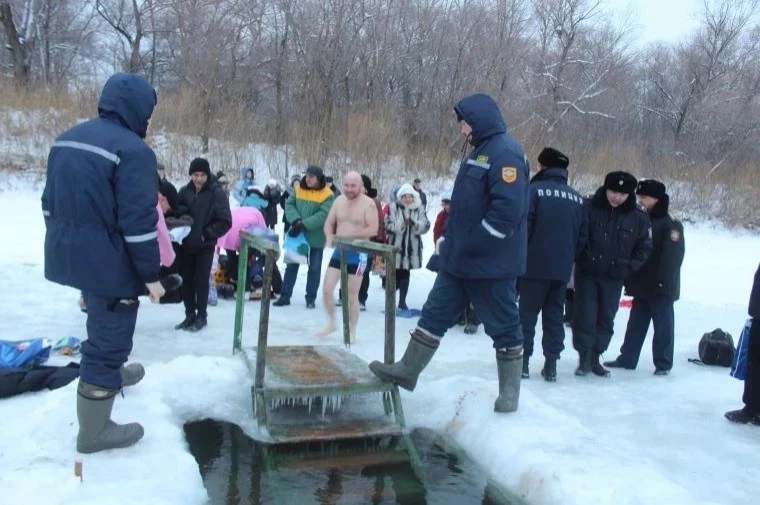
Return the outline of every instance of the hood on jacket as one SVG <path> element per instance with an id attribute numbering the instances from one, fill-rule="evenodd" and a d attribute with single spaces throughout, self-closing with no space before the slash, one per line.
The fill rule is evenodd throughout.
<path id="1" fill-rule="evenodd" d="M 474 146 L 478 145 L 488 138 L 494 135 L 506 132 L 506 123 L 498 106 L 494 100 L 489 95 L 483 94 L 474 94 L 464 98 L 458 102 L 454 108 L 457 117 L 466 121 L 472 128 L 472 133 L 470 139 L 470 143 Z"/>
<path id="2" fill-rule="evenodd" d="M 240 172 L 240 176 L 241 180 L 245 180 L 246 178 L 246 173 L 250 170 L 252 175 L 251 180 L 255 180 L 255 174 L 252 167 L 248 166 L 242 166 Z"/>
<path id="3" fill-rule="evenodd" d="M 155 90 L 145 78 L 136 74 L 116 73 L 109 78 L 105 84 L 101 93 L 98 104 L 98 112 L 100 117 L 115 121 L 132 131 L 140 137 L 145 139 L 150 118 L 157 103 L 157 96 Z"/>
<path id="4" fill-rule="evenodd" d="M 418 192 L 414 190 L 413 186 L 407 183 L 402 185 L 396 192 L 396 203 L 401 205 L 401 198 L 406 195 L 412 195 L 414 199 L 414 203 L 411 205 L 405 207 L 411 209 L 422 207 L 421 199 Z"/>

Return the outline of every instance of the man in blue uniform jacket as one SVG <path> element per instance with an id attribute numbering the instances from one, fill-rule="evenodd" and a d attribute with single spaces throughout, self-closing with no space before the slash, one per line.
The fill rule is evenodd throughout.
<path id="1" fill-rule="evenodd" d="M 120 425 L 109 420 L 115 396 L 123 386 L 133 385 L 143 378 L 144 370 L 139 363 L 124 367 L 131 350 L 140 295 L 149 294 L 154 304 L 165 293 L 159 281 L 159 249 L 157 239 L 157 204 L 158 184 L 156 155 L 144 141 L 150 119 L 157 101 L 155 90 L 144 78 L 133 74 L 117 73 L 110 77 L 103 88 L 98 105 L 98 117 L 71 128 L 56 139 L 49 152 L 46 183 L 42 197 L 42 209 L 46 225 L 45 250 L 45 276 L 48 280 L 81 290 L 87 307 L 87 339 L 81 346 L 82 356 L 77 401 L 78 432 L 77 451 L 84 453 L 131 446 L 143 437 L 143 427 L 137 423 Z"/>
<path id="2" fill-rule="evenodd" d="M 499 395 L 494 406 L 496 412 L 512 412 L 518 408 L 523 340 L 516 303 L 516 278 L 524 273 L 526 264 L 529 167 L 521 145 L 506 131 L 506 125 L 498 106 L 489 95 L 475 94 L 462 99 L 454 108 L 462 135 L 469 139 L 473 149 L 460 165 L 451 196 L 451 211 L 440 247 L 440 269 L 433 287 L 423 308 L 421 317 L 401 361 L 394 364 L 371 363 L 370 368 L 381 379 L 392 381 L 410 391 L 415 388 L 419 375 L 431 359 L 446 331 L 453 325 L 469 299 L 483 323 L 486 332 L 493 340 L 498 365 Z"/>
<path id="3" fill-rule="evenodd" d="M 584 247 L 587 237 L 583 199 L 568 183 L 569 157 L 554 148 L 546 147 L 538 156 L 539 170 L 530 183 L 530 206 L 528 216 L 528 254 L 527 269 L 520 281 L 520 298 L 519 309 L 521 325 L 525 340 L 522 373 L 522 378 L 529 378 L 529 360 L 533 353 L 535 330 L 539 312 L 542 316 L 544 366 L 541 373 L 546 381 L 555 382 L 557 377 L 556 364 L 564 347 L 563 311 L 567 284 L 570 278 L 574 262 Z"/>

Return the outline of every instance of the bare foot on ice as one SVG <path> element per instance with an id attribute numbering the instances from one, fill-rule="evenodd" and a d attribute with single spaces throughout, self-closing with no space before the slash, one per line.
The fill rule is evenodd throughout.
<path id="1" fill-rule="evenodd" d="M 315 334 L 319 337 L 325 337 L 330 334 L 335 332 L 337 328 L 335 324 L 334 323 L 330 323 L 322 330 Z"/>

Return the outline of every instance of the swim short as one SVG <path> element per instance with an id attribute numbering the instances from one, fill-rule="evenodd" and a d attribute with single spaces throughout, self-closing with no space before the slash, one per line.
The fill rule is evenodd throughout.
<path id="1" fill-rule="evenodd" d="M 351 275 L 363 276 L 367 268 L 368 259 L 367 254 L 351 250 L 347 250 L 345 254 L 346 258 L 347 272 Z M 329 267 L 340 270 L 341 266 L 340 261 L 340 249 L 336 248 L 333 253 L 329 263 Z"/>

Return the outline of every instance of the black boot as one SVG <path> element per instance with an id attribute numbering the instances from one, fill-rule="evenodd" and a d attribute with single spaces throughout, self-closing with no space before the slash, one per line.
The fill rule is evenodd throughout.
<path id="1" fill-rule="evenodd" d="M 522 365 L 521 378 L 526 379 L 530 378 L 529 371 L 529 362 L 530 356 L 524 353 L 523 358 Z"/>
<path id="2" fill-rule="evenodd" d="M 189 328 L 194 323 L 196 316 L 194 312 L 192 313 L 187 313 L 185 318 L 181 323 L 177 324 L 174 328 L 178 330 L 185 330 Z"/>
<path id="3" fill-rule="evenodd" d="M 750 412 L 745 408 L 727 412 L 724 415 L 728 420 L 734 423 L 740 424 L 744 424 L 751 423 L 756 425 L 760 425 L 760 414 L 754 414 Z"/>
<path id="4" fill-rule="evenodd" d="M 601 354 L 592 351 L 591 356 L 591 372 L 595 375 L 602 377 L 610 377 L 611 375 L 610 371 L 603 367 L 600 361 Z"/>
<path id="5" fill-rule="evenodd" d="M 575 376 L 585 376 L 592 372 L 591 365 L 591 356 L 590 351 L 579 351 L 579 364 L 575 372 Z"/>
<path id="6" fill-rule="evenodd" d="M 374 360 L 369 366 L 370 370 L 382 380 L 394 382 L 404 389 L 411 391 L 415 389 L 419 375 L 431 360 L 440 343 L 437 339 L 418 328 L 410 332 L 411 338 L 407 348 L 401 360 L 392 364 L 385 364 Z"/>
<path id="7" fill-rule="evenodd" d="M 398 308 L 404 310 L 408 310 L 408 307 L 406 303 L 406 299 L 409 287 L 410 281 L 407 277 L 399 280 L 398 285 L 399 283 L 399 297 Z"/>
<path id="8" fill-rule="evenodd" d="M 614 360 L 610 361 L 606 361 L 604 362 L 604 366 L 610 368 L 621 368 L 630 370 L 634 370 L 635 368 L 627 366 L 623 363 L 621 361 L 620 357 L 619 357 Z"/>
<path id="9" fill-rule="evenodd" d="M 198 315 L 193 322 L 187 329 L 187 331 L 194 332 L 200 331 L 202 329 L 207 326 L 207 317 L 204 315 Z"/>
<path id="10" fill-rule="evenodd" d="M 544 366 L 542 370 L 541 369 L 541 374 L 547 382 L 556 382 L 557 378 L 556 359 L 552 358 L 546 358 Z"/>

